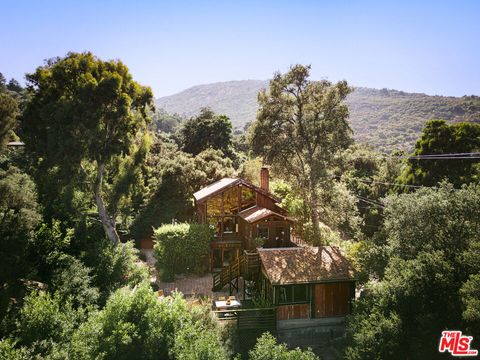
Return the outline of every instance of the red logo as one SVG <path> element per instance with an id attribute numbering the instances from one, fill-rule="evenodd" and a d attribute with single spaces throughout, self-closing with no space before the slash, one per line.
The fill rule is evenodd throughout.
<path id="1" fill-rule="evenodd" d="M 471 342 L 474 338 L 470 336 L 464 336 L 461 331 L 454 331 L 443 331 L 442 334 L 439 345 L 439 352 L 443 353 L 448 351 L 454 356 L 478 356 L 478 350 L 470 349 Z"/>

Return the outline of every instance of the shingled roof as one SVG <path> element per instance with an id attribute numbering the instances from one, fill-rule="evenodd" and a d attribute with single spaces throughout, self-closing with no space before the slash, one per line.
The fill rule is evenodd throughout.
<path id="1" fill-rule="evenodd" d="M 312 247 L 306 247 L 274 248 L 258 249 L 259 256 L 265 273 L 272 285 L 281 285 L 307 283 L 316 283 L 329 281 L 354 280 L 354 269 L 346 258 L 338 248 L 330 246 Z"/>
<path id="2" fill-rule="evenodd" d="M 239 213 L 239 216 L 249 223 L 254 223 L 263 219 L 270 216 L 277 216 L 285 220 L 293 221 L 292 219 L 286 216 L 263 207 L 259 206 L 254 206 L 252 207 L 244 210 Z"/>
<path id="3" fill-rule="evenodd" d="M 193 194 L 194 198 L 198 203 L 202 202 L 208 198 L 230 187 L 240 184 L 249 187 L 255 191 L 260 193 L 271 198 L 276 202 L 280 202 L 282 200 L 269 192 L 264 190 L 259 187 L 239 178 L 224 178 L 220 180 L 211 184 L 206 187 L 201 189 Z"/>

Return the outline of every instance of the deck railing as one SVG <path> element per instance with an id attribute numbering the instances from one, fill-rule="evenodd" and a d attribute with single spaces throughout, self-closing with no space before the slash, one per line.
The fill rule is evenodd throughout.
<path id="1" fill-rule="evenodd" d="M 275 306 L 270 308 L 239 309 L 225 310 L 217 310 L 213 311 L 217 316 L 220 321 L 235 321 L 238 329 L 243 330 L 249 330 L 253 329 L 258 330 L 276 330 L 276 310 Z"/>

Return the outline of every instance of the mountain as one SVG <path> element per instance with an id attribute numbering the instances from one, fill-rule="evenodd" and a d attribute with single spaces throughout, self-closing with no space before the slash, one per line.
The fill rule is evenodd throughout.
<path id="1" fill-rule="evenodd" d="M 374 146 L 377 150 L 388 152 L 395 150 L 404 150 L 411 151 L 426 121 L 433 118 L 448 120 L 454 122 L 465 121 L 480 122 L 480 97 L 476 96 L 453 97 L 439 96 L 431 96 L 424 94 L 385 89 L 377 89 L 358 87 L 348 96 L 347 101 L 350 111 L 350 123 L 357 141 Z M 256 96 L 259 90 L 268 86 L 268 81 L 254 80 L 246 80 L 215 83 L 195 86 L 173 95 L 157 99 L 157 106 L 168 112 L 190 117 L 198 113 L 201 107 L 210 107 L 215 111 L 229 116 L 235 128 L 243 128 L 247 122 L 254 121 L 257 108 Z"/>

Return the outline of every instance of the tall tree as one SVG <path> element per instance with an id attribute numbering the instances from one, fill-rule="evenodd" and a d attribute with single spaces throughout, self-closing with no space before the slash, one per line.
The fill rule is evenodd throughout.
<path id="1" fill-rule="evenodd" d="M 344 101 L 351 90 L 346 81 L 341 81 L 335 84 L 325 80 L 319 81 L 309 81 L 310 66 L 294 65 L 287 74 L 276 73 L 270 82 L 268 91 L 262 90 L 258 96 L 259 110 L 257 114 L 257 120 L 252 126 L 250 141 L 254 153 L 263 157 L 265 162 L 272 165 L 277 173 L 292 181 L 296 189 L 308 206 L 315 238 L 319 236 L 319 187 L 326 183 L 328 176 L 328 171 L 333 165 L 335 155 L 338 151 L 347 147 L 352 143 L 351 130 L 347 121 L 348 109 Z"/>
<path id="2" fill-rule="evenodd" d="M 19 93 L 23 90 L 23 88 L 18 81 L 13 78 L 12 77 L 6 86 L 8 90 Z"/>
<path id="3" fill-rule="evenodd" d="M 480 124 L 472 123 L 465 123 L 447 124 L 445 120 L 432 120 L 427 122 L 424 129 L 421 137 L 416 143 L 414 156 L 419 155 L 447 154 L 476 152 L 480 152 Z M 476 182 L 480 181 L 480 162 L 476 159 L 452 159 L 448 160 L 418 159 L 409 159 L 407 167 L 402 175 L 401 180 L 407 184 L 414 185 L 435 186 L 441 181 L 446 179 L 457 187 L 465 183 Z"/>
<path id="4" fill-rule="evenodd" d="M 232 125 L 230 120 L 227 116 L 215 114 L 210 108 L 202 108 L 199 115 L 190 119 L 184 123 L 180 131 L 182 144 L 182 150 L 193 155 L 196 155 L 205 150 L 212 148 L 216 150 L 222 150 L 225 155 L 231 157 L 232 153 Z"/>
<path id="5" fill-rule="evenodd" d="M 134 140 L 138 133 L 144 129 L 149 118 L 148 114 L 153 96 L 150 88 L 141 86 L 133 80 L 126 66 L 120 61 L 102 61 L 91 53 L 69 53 L 66 57 L 51 59 L 45 65 L 38 68 L 35 73 L 27 75 L 31 97 L 24 112 L 22 124 L 27 148 L 38 161 L 38 168 L 43 172 L 56 171 L 58 176 L 68 177 L 82 167 L 94 169 L 95 177 L 93 184 L 93 194 L 99 217 L 107 237 L 115 244 L 119 242 L 115 218 L 108 213 L 104 198 L 103 186 L 107 167 L 115 157 L 130 155 Z"/>
<path id="6" fill-rule="evenodd" d="M 18 114 L 18 106 L 17 102 L 13 97 L 6 93 L 0 93 L 0 149 L 2 148 L 6 141 L 8 141 L 10 135 L 16 123 L 16 118 Z"/>

